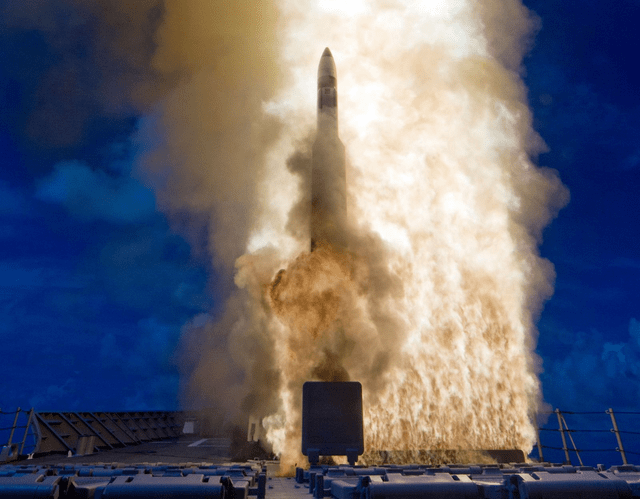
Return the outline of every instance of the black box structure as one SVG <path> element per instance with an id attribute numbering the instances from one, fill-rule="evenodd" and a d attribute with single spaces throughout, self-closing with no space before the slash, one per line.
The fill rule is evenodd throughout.
<path id="1" fill-rule="evenodd" d="M 358 382 L 306 382 L 303 386 L 302 433 L 302 453 L 309 458 L 310 464 L 316 464 L 321 456 L 346 455 L 350 463 L 354 464 L 364 451 L 362 395 L 362 385 Z"/>

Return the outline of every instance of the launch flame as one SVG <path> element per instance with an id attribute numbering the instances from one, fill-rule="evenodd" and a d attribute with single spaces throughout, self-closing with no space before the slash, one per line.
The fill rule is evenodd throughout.
<path id="1" fill-rule="evenodd" d="M 246 252 L 234 263 L 236 288 L 218 321 L 197 320 L 186 328 L 183 353 L 189 377 L 186 396 L 221 404 L 229 415 L 249 413 L 262 418 L 267 434 L 284 467 L 300 462 L 300 405 L 302 383 L 308 379 L 357 380 L 363 384 L 366 460 L 375 461 L 377 450 L 410 452 L 428 449 L 531 449 L 534 436 L 532 420 L 541 397 L 537 371 L 535 316 L 552 292 L 553 266 L 537 254 L 541 233 L 568 197 L 555 172 L 536 167 L 531 161 L 545 146 L 533 129 L 519 66 L 535 27 L 534 18 L 518 0 L 350 1 L 279 0 L 279 19 L 272 25 L 251 24 L 256 30 L 273 28 L 284 77 L 263 79 L 253 65 L 248 79 L 231 83 L 252 122 L 241 123 L 243 113 L 214 98 L 232 128 L 212 127 L 219 149 L 203 145 L 202 136 L 189 156 L 211 158 L 210 168 L 231 172 L 235 164 L 244 174 L 233 174 L 232 184 L 211 184 L 222 201 L 213 203 L 212 246 L 216 260 L 229 261 L 241 233 L 247 233 Z M 309 254 L 310 148 L 315 126 L 316 64 L 324 46 L 332 47 L 340 80 L 340 134 L 347 151 L 349 242 L 344 252 L 324 246 Z M 278 92 L 251 92 L 253 77 L 263 86 L 279 80 Z M 170 109 L 178 113 L 189 91 L 176 93 Z M 244 195 L 252 212 L 240 216 L 237 212 Z M 179 207 L 198 204 L 182 190 Z M 206 75 L 184 85 L 201 87 Z M 227 231 L 235 245 L 230 250 L 224 243 Z M 255 31 L 242 40 L 261 42 Z M 171 15 L 162 30 L 171 34 Z M 245 133 L 246 146 L 233 132 Z"/>

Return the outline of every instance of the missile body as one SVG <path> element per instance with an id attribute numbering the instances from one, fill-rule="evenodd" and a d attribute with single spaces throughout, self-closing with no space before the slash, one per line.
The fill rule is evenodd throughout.
<path id="1" fill-rule="evenodd" d="M 339 138 L 338 129 L 337 80 L 335 63 L 329 48 L 325 48 L 321 58 L 318 69 L 317 133 L 312 152 L 312 192 L 311 221 L 311 251 L 324 244 L 340 248 L 346 247 L 346 221 L 347 217 L 346 188 L 345 148 Z"/>

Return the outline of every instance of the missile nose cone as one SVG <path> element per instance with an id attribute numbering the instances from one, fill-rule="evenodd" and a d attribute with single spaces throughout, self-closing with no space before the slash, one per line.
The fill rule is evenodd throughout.
<path id="1" fill-rule="evenodd" d="M 318 68 L 318 88 L 325 86 L 337 86 L 337 73 L 334 59 L 328 46 L 324 51 L 320 60 Z"/>

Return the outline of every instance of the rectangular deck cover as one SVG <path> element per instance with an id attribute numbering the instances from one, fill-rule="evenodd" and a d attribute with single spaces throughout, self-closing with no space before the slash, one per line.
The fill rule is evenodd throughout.
<path id="1" fill-rule="evenodd" d="M 363 429 L 362 386 L 359 382 L 306 382 L 303 386 L 302 435 L 302 453 L 306 456 L 312 454 L 324 456 L 341 455 L 360 455 L 364 452 Z"/>

